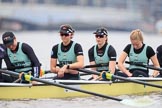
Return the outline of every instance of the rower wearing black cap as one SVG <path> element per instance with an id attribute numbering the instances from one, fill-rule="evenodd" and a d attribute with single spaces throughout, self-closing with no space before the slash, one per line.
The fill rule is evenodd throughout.
<path id="1" fill-rule="evenodd" d="M 71 40 L 73 38 L 74 34 L 74 29 L 68 24 L 64 24 L 66 25 L 61 25 L 60 29 L 59 34 L 61 38 L 62 42 L 53 46 L 51 56 L 50 67 L 52 72 L 57 73 L 57 78 L 54 79 L 68 79 L 75 80 L 80 79 L 79 72 L 73 69 L 82 68 L 83 68 L 84 64 L 83 50 L 82 49 L 81 45 L 79 43 L 75 43 L 75 42 Z M 59 67 L 57 67 L 57 63 L 59 63 Z"/>
<path id="2" fill-rule="evenodd" d="M 30 46 L 26 43 L 17 42 L 16 36 L 12 33 L 14 32 L 5 32 L 2 36 L 2 40 L 4 45 L 7 47 L 6 51 L 7 55 L 4 59 L 7 66 L 7 69 L 10 70 L 15 71 L 19 73 L 24 72 L 26 73 L 31 72 L 31 75 L 34 77 L 39 77 L 40 69 L 40 63 L 31 46 Z M 11 78 L 9 79 L 10 80 L 6 79 L 6 82 L 11 82 L 15 80 L 15 78 Z"/>
<path id="3" fill-rule="evenodd" d="M 116 61 L 116 57 L 117 55 L 115 50 L 113 46 L 108 43 L 108 36 L 107 29 L 105 27 L 101 27 L 99 28 L 94 32 L 96 40 L 96 42 L 97 44 L 91 47 L 88 52 L 89 57 L 89 61 L 91 65 L 100 64 L 107 64 L 107 66 L 105 66 L 93 68 L 93 70 L 100 71 L 98 72 L 106 71 L 110 71 L 110 73 L 114 74 L 115 72 Z M 92 79 L 95 80 L 99 79 L 99 76 L 95 75 L 92 75 Z"/>

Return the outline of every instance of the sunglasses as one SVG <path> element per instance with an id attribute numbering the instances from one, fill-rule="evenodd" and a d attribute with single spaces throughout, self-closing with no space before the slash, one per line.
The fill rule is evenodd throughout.
<path id="1" fill-rule="evenodd" d="M 67 33 L 62 34 L 64 33 L 60 33 L 60 36 L 65 36 L 66 37 L 70 35 Z"/>
<path id="2" fill-rule="evenodd" d="M 95 35 L 96 38 L 103 38 L 105 36 L 103 35 Z"/>

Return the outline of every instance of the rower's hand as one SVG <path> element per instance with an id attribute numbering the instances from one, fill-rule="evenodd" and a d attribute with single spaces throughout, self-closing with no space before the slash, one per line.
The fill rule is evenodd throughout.
<path id="1" fill-rule="evenodd" d="M 128 69 L 125 73 L 126 73 L 128 77 L 132 77 L 134 75 L 130 72 L 129 71 Z"/>
<path id="2" fill-rule="evenodd" d="M 23 79 L 21 78 L 25 78 L 22 76 L 24 76 L 24 72 L 21 72 L 19 75 L 19 79 L 21 80 L 25 80 Z"/>
<path id="3" fill-rule="evenodd" d="M 102 78 L 97 75 L 92 75 L 92 77 L 93 79 L 91 80 L 95 81 L 100 79 Z"/>
<path id="4" fill-rule="evenodd" d="M 19 75 L 19 79 L 22 80 L 31 82 L 29 81 L 31 81 L 31 77 L 33 77 L 29 74 L 25 74 L 24 72 L 21 72 Z"/>
<path id="5" fill-rule="evenodd" d="M 65 64 L 63 67 L 59 69 L 58 74 L 58 76 L 59 78 L 64 77 L 64 73 L 66 72 L 67 68 L 67 66 Z"/>
<path id="6" fill-rule="evenodd" d="M 31 84 L 34 85 L 40 84 L 38 83 L 40 82 L 35 81 L 31 81 Z"/>
<path id="7" fill-rule="evenodd" d="M 134 74 L 130 73 L 128 75 L 127 73 L 128 77 L 132 77 L 133 75 Z"/>
<path id="8" fill-rule="evenodd" d="M 60 71 L 62 70 L 58 71 L 57 75 L 59 78 L 64 77 L 64 71 Z"/>

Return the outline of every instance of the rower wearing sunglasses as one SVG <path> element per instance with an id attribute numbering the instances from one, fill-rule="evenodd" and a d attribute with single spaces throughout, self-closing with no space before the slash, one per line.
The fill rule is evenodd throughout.
<path id="1" fill-rule="evenodd" d="M 74 30 L 70 25 L 66 24 L 60 27 L 59 35 L 60 35 L 62 42 L 53 46 L 51 56 L 50 66 L 51 72 L 57 73 L 57 77 L 54 78 L 57 79 L 65 79 L 76 80 L 80 79 L 79 72 L 76 70 L 75 69 L 79 68 L 83 68 L 84 64 L 84 59 L 82 47 L 80 44 L 73 41 L 72 40 L 74 34 Z M 56 65 L 59 64 L 59 66 Z"/>
<path id="2" fill-rule="evenodd" d="M 107 66 L 104 65 L 104 66 L 92 68 L 92 70 L 99 71 L 99 72 L 106 71 L 110 71 L 110 73 L 114 74 L 115 72 L 116 61 L 116 57 L 117 55 L 115 50 L 113 46 L 108 43 L 108 36 L 107 29 L 103 27 L 96 29 L 96 32 L 94 32 L 96 40 L 96 42 L 97 44 L 91 47 L 88 52 L 90 65 L 101 64 L 107 64 Z M 99 76 L 95 75 L 92 75 L 92 80 L 96 80 L 99 79 Z"/>

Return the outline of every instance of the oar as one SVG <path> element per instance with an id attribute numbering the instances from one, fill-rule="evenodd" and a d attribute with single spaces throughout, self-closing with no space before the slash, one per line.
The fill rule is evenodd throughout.
<path id="1" fill-rule="evenodd" d="M 42 74 L 41 76 L 45 74 L 51 73 L 56 74 L 54 73 L 49 70 L 44 70 L 46 71 L 43 70 L 39 73 Z M 80 76 L 90 75 L 88 73 L 80 73 Z"/>
<path id="2" fill-rule="evenodd" d="M 108 63 L 102 63 L 100 64 L 88 65 L 86 65 L 82 68 L 88 68 L 99 67 L 103 67 L 108 66 Z M 56 65 L 60 67 L 60 65 L 58 64 Z"/>
<path id="3" fill-rule="evenodd" d="M 138 80 L 130 79 L 123 77 L 111 74 L 107 72 L 105 72 L 106 78 L 107 79 L 111 80 L 112 79 L 114 78 L 127 81 L 136 83 L 145 85 L 159 88 L 162 88 L 162 86 L 154 84 L 149 83 L 142 81 Z M 100 75 L 100 73 L 96 71 L 89 70 L 83 69 L 78 69 L 78 71 L 85 72 L 86 73 L 93 74 Z"/>
<path id="4" fill-rule="evenodd" d="M 108 63 L 104 63 L 102 64 L 98 64 L 90 65 L 86 65 L 82 68 L 88 68 L 99 67 L 103 67 L 108 66 Z M 58 64 L 56 65 L 60 67 L 60 65 Z"/>
<path id="5" fill-rule="evenodd" d="M 100 64 L 88 65 L 84 66 L 84 68 L 88 68 L 99 67 L 103 67 L 108 66 L 108 63 L 104 63 Z"/>
<path id="6" fill-rule="evenodd" d="M 106 67 L 110 64 L 108 63 L 99 63 L 101 64 L 88 65 L 84 66 L 84 68 L 88 68 L 99 67 Z M 118 64 L 118 62 L 115 63 Z"/>
<path id="7" fill-rule="evenodd" d="M 103 98 L 110 99 L 114 100 L 126 105 L 133 105 L 134 106 L 138 104 L 136 101 L 132 100 L 125 99 L 121 99 L 105 95 L 93 92 L 92 92 L 85 90 L 80 89 L 72 87 L 66 85 L 53 82 L 52 82 L 45 80 L 33 77 L 29 75 L 25 74 L 23 74 L 25 78 L 25 79 L 29 79 L 27 81 L 31 80 L 29 81 L 35 81 L 51 85 L 59 87 L 68 89 L 76 91 L 83 93 L 90 94 L 91 95 L 98 96 Z M 19 74 L 13 71 L 3 70 L 0 69 L 0 72 L 9 74 L 17 76 L 19 76 Z"/>
<path id="8" fill-rule="evenodd" d="M 146 68 L 155 70 L 162 71 L 162 68 L 154 67 L 153 66 L 142 63 L 137 62 L 133 62 L 125 61 L 125 63 L 132 65 L 140 66 Z"/>
<path id="9" fill-rule="evenodd" d="M 53 73 L 49 70 L 45 70 L 41 69 L 40 72 L 40 76 L 44 76 L 42 75 L 49 73 Z M 5 67 L 0 69 L 3 70 L 10 70 L 17 69 L 21 69 L 23 67 L 17 67 L 19 68 L 15 67 L 17 68 L 12 68 L 8 69 Z"/>

